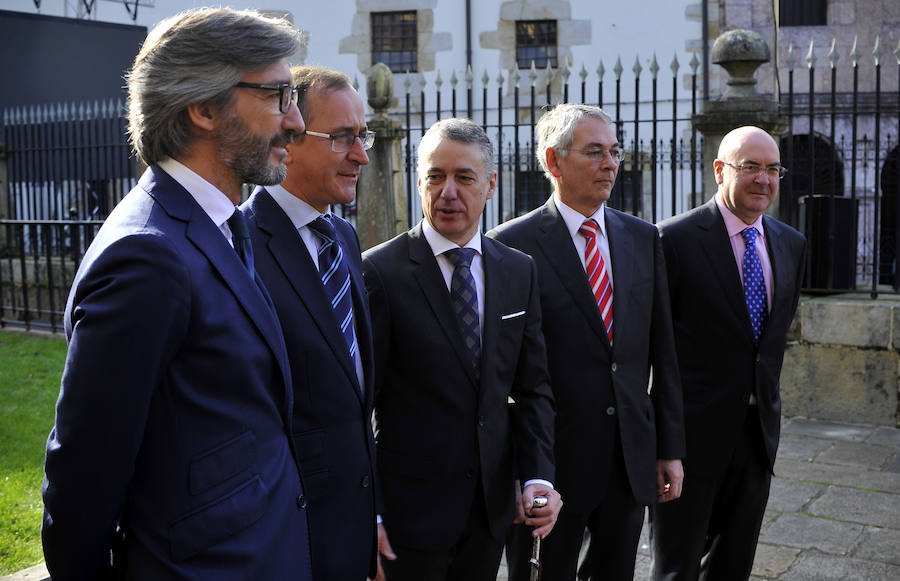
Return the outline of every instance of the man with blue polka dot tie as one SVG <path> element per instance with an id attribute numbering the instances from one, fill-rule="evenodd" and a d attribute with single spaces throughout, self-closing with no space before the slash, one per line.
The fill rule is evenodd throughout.
<path id="1" fill-rule="evenodd" d="M 747 126 L 735 129 L 723 137 L 714 164 L 718 193 L 705 205 L 658 224 L 665 255 L 683 396 L 687 446 L 682 497 L 651 508 L 652 580 L 696 580 L 703 573 L 708 581 L 749 579 L 751 571 L 779 440 L 781 406 L 779 380 L 787 332 L 797 307 L 804 269 L 806 241 L 800 232 L 764 214 L 777 197 L 779 181 L 785 174 L 776 141 L 762 129 Z"/>

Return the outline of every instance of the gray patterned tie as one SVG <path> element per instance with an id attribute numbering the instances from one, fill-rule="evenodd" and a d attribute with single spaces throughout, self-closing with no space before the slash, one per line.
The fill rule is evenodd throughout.
<path id="1" fill-rule="evenodd" d="M 467 248 L 454 248 L 443 253 L 454 266 L 451 282 L 450 296 L 467 349 L 471 357 L 476 380 L 480 378 L 480 357 L 481 345 L 477 293 L 474 279 L 471 273 L 471 263 L 476 253 L 475 249 Z"/>

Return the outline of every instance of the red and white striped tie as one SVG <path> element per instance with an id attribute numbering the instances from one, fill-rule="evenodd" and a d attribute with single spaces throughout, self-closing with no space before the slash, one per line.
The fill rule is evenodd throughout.
<path id="1" fill-rule="evenodd" d="M 611 344 L 613 339 L 613 315 L 612 300 L 613 290 L 605 262 L 599 251 L 597 243 L 597 236 L 599 232 L 599 225 L 592 219 L 584 221 L 578 232 L 586 238 L 585 259 L 585 266 L 590 286 L 594 295 Z"/>

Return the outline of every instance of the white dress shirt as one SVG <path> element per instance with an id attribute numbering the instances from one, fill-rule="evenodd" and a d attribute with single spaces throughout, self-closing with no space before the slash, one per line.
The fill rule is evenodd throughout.
<path id="1" fill-rule="evenodd" d="M 614 288 L 613 273 L 605 219 L 605 203 L 591 216 L 587 217 L 563 203 L 558 196 L 553 194 L 554 202 L 564 222 L 579 256 L 582 266 L 586 270 L 585 258 L 586 238 L 578 232 L 585 220 L 594 219 L 598 225 L 600 234 L 596 239 L 598 250 L 605 264 L 611 287 Z"/>
<path id="2" fill-rule="evenodd" d="M 185 189 L 195 200 L 216 225 L 233 247 L 232 234 L 227 222 L 236 209 L 235 205 L 224 193 L 186 166 L 172 158 L 167 157 L 159 161 L 157 165 Z"/>

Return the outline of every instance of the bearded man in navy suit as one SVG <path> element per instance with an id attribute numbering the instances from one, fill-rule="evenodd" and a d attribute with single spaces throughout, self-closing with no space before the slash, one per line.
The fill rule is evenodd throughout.
<path id="1" fill-rule="evenodd" d="M 129 74 L 129 133 L 138 156 L 149 166 L 136 187 L 120 202 L 99 231 L 78 269 L 64 315 L 69 348 L 45 463 L 43 548 L 50 575 L 57 581 L 118 579 L 177 580 L 311 579 L 305 498 L 291 439 L 292 390 L 287 354 L 278 320 L 264 287 L 254 274 L 252 252 L 240 213 L 236 209 L 244 183 L 278 183 L 284 178 L 286 146 L 305 127 L 297 107 L 287 59 L 300 47 L 300 33 L 286 21 L 225 8 L 186 11 L 160 23 L 148 36 Z"/>

